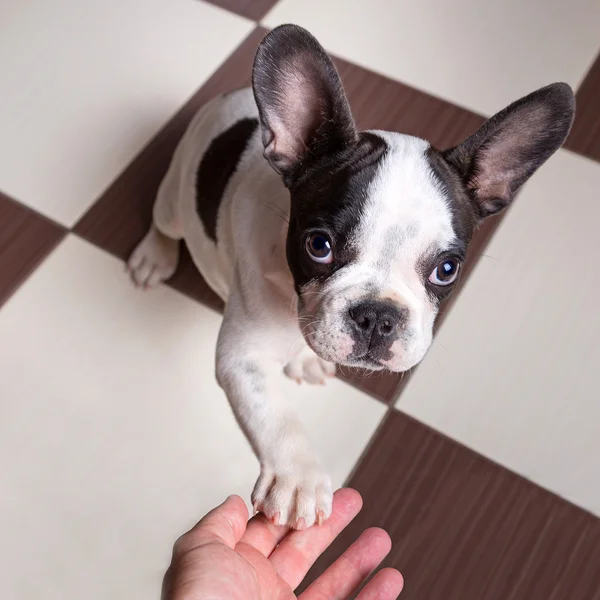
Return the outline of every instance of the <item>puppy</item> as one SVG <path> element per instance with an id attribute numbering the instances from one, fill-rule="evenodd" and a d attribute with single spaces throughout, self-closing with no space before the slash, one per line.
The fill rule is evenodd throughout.
<path id="1" fill-rule="evenodd" d="M 482 220 L 508 206 L 518 189 L 564 142 L 574 117 L 574 96 L 568 85 L 559 83 L 540 89 L 498 113 L 459 146 L 441 152 L 423 140 L 391 131 L 357 131 L 338 73 L 325 51 L 307 31 L 289 24 L 271 31 L 260 44 L 254 62 L 252 87 L 219 96 L 198 112 L 179 145 L 155 201 L 152 227 L 128 260 L 133 281 L 146 288 L 169 278 L 177 267 L 180 240 L 184 239 L 201 274 L 226 305 L 216 351 L 216 377 L 260 462 L 261 472 L 252 495 L 253 505 L 274 523 L 300 529 L 325 521 L 331 513 L 332 491 L 329 476 L 318 459 L 298 418 L 276 388 L 282 370 L 294 380 L 320 384 L 335 373 L 335 364 L 378 370 L 405 371 L 420 362 L 431 343 L 433 325 L 440 303 L 456 285 L 471 237 Z"/>

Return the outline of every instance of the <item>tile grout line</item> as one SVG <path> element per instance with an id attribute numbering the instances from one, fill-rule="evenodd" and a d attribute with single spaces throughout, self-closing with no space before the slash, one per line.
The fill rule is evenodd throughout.
<path id="1" fill-rule="evenodd" d="M 600 517 L 591 512 L 591 511 L 576 504 L 570 500 L 546 488 L 541 485 L 488 456 L 479 452 L 467 445 L 445 433 L 418 419 L 406 412 L 391 405 L 384 417 L 385 420 L 391 412 L 401 414 L 406 419 L 447 443 L 464 451 L 475 455 L 481 459 L 487 464 L 507 472 L 522 482 L 535 488 L 551 495 L 567 505 L 575 508 L 590 517 L 600 522 Z M 371 439 L 370 439 L 366 447 L 371 445 Z"/>
<path id="2" fill-rule="evenodd" d="M 68 233 L 72 230 L 68 227 L 48 216 L 40 212 L 12 196 L 0 190 L 0 194 L 3 198 L 27 212 L 30 215 L 34 216 L 59 229 L 64 233 Z"/>

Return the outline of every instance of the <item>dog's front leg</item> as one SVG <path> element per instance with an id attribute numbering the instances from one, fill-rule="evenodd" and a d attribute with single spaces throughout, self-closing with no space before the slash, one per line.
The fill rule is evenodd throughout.
<path id="1" fill-rule="evenodd" d="M 282 365 L 273 354 L 263 327 L 249 322 L 248 313 L 237 314 L 230 301 L 227 307 L 225 318 L 220 332 L 217 350 L 217 379 L 227 395 L 236 417 L 260 462 L 261 472 L 252 494 L 252 501 L 255 509 L 262 512 L 274 523 L 300 529 L 322 522 L 330 516 L 332 504 L 332 490 L 329 476 L 322 466 L 301 423 L 289 403 L 277 390 L 277 383 L 281 378 Z"/>

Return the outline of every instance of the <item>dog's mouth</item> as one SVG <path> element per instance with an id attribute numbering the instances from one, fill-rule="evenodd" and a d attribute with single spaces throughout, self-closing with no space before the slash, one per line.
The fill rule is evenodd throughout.
<path id="1" fill-rule="evenodd" d="M 364 369 L 371 371 L 379 371 L 384 370 L 387 368 L 377 360 L 367 356 L 363 356 L 365 357 L 349 359 L 346 364 L 346 366 L 350 366 L 355 368 Z"/>
<path id="2" fill-rule="evenodd" d="M 309 347 L 321 358 L 329 362 L 333 362 L 339 365 L 371 371 L 380 371 L 388 369 L 382 362 L 383 359 L 370 352 L 365 352 L 360 355 L 356 355 L 344 347 L 337 347 L 330 345 L 324 347 L 319 344 L 310 336 L 306 336 L 305 339 Z"/>

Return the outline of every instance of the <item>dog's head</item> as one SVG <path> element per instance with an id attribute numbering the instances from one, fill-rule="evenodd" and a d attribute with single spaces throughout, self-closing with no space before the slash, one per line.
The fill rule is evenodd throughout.
<path id="1" fill-rule="evenodd" d="M 307 31 L 288 24 L 272 31 L 261 43 L 254 63 L 253 88 L 259 111 L 265 156 L 290 190 L 291 207 L 286 256 L 296 287 L 301 328 L 308 344 L 322 358 L 340 364 L 403 372 L 419 362 L 429 347 L 439 304 L 455 287 L 472 233 L 483 219 L 507 207 L 522 184 L 563 144 L 574 117 L 574 95 L 567 84 L 553 84 L 521 99 L 496 115 L 459 146 L 440 153 L 424 140 L 394 132 L 357 132 L 339 75 L 327 53 Z"/>

